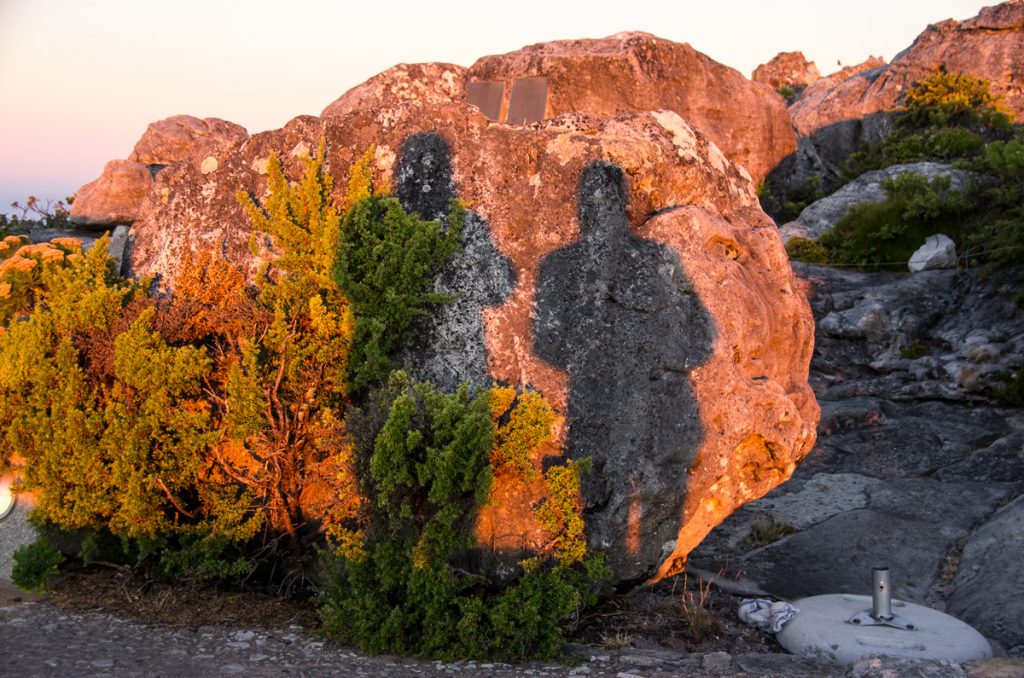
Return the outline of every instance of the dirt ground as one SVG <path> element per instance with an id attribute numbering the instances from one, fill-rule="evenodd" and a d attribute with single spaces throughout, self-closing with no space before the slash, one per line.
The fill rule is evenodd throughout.
<path id="1" fill-rule="evenodd" d="M 731 654 L 784 652 L 772 635 L 760 632 L 738 621 L 736 611 L 742 598 L 691 576 L 680 576 L 652 586 L 643 586 L 625 594 L 619 594 L 586 611 L 567 628 L 567 639 L 572 643 L 615 650 L 633 648 L 648 650 L 663 649 L 689 653 L 725 652 Z M 241 625 L 271 629 L 286 629 L 297 625 L 313 633 L 320 626 L 314 601 L 282 598 L 255 591 L 229 591 L 207 586 L 193 586 L 148 581 L 119 570 L 98 569 L 63 574 L 54 584 L 48 602 L 68 612 L 106 612 L 125 618 L 175 628 L 195 628 L 217 625 Z"/>

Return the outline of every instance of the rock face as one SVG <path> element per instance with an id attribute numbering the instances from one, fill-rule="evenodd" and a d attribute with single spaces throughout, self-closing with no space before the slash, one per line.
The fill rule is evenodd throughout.
<path id="1" fill-rule="evenodd" d="M 819 79 L 805 90 L 801 99 L 791 109 L 794 125 L 799 136 L 805 137 L 826 126 L 846 120 L 858 119 L 878 109 L 869 110 L 860 115 L 850 111 L 838 113 L 852 105 L 844 100 L 846 96 L 855 101 L 855 92 L 864 92 L 887 67 L 883 58 L 873 56 L 859 64 L 845 67 L 838 71 Z"/>
<path id="2" fill-rule="evenodd" d="M 320 117 L 339 116 L 354 110 L 368 108 L 381 101 L 407 101 L 433 105 L 439 105 L 466 100 L 465 83 L 468 69 L 461 66 L 445 63 L 425 63 L 421 64 L 399 64 L 373 77 L 348 91 L 325 108 Z"/>
<path id="3" fill-rule="evenodd" d="M 78 190 L 71 208 L 71 221 L 79 226 L 90 227 L 102 227 L 122 223 L 130 223 L 134 221 L 140 204 L 154 183 L 152 173 L 146 165 L 129 160 L 113 160 L 107 163 L 101 176 Z"/>
<path id="4" fill-rule="evenodd" d="M 966 280 L 957 271 L 927 271 L 916 274 L 866 274 L 795 264 L 799 276 L 806 280 L 817 324 L 810 380 L 823 409 L 817 444 L 788 483 L 733 514 L 691 554 L 691 566 L 715 572 L 728 563 L 728 574 L 741 573 L 744 587 L 788 598 L 835 593 L 868 594 L 872 566 L 889 565 L 894 597 L 948 610 L 1018 656 L 1024 652 L 1019 600 L 1020 564 L 1024 559 L 1020 527 L 1024 474 L 1024 428 L 1017 410 L 994 406 L 989 398 L 1004 374 L 1024 369 L 1024 317 L 1015 310 L 1011 292 L 988 280 Z"/>
<path id="5" fill-rule="evenodd" d="M 807 206 L 794 221 L 782 225 L 779 230 L 785 242 L 796 236 L 813 239 L 817 239 L 830 230 L 843 218 L 852 206 L 864 203 L 880 203 L 888 197 L 884 186 L 887 180 L 909 173 L 919 174 L 931 180 L 940 177 L 950 177 L 950 187 L 959 191 L 965 188 L 971 175 L 968 171 L 955 169 L 949 164 L 929 162 L 896 165 L 865 173 L 834 193 Z"/>
<path id="6" fill-rule="evenodd" d="M 218 118 L 201 119 L 187 115 L 177 115 L 150 124 L 144 134 L 136 144 L 129 159 L 147 165 L 166 166 L 193 156 L 207 156 L 216 154 L 220 150 L 241 142 L 248 138 L 248 134 L 244 127 Z"/>
<path id="7" fill-rule="evenodd" d="M 812 62 L 808 61 L 801 51 L 794 52 L 783 52 L 778 54 L 765 64 L 759 65 L 752 73 L 751 80 L 764 84 L 775 90 L 785 87 L 792 87 L 802 89 L 818 81 L 821 76 L 817 66 Z"/>
<path id="8" fill-rule="evenodd" d="M 948 71 L 968 73 L 990 81 L 992 93 L 1005 97 L 1005 103 L 1019 119 L 1024 118 L 1024 14 L 1024 0 L 1011 0 L 996 6 L 983 8 L 976 17 L 962 22 L 947 20 L 928 26 L 909 48 L 897 55 L 890 64 L 859 71 L 837 82 L 832 76 L 810 87 L 791 110 L 798 135 L 809 139 L 828 173 L 834 173 L 839 164 L 862 142 L 875 142 L 888 132 L 889 112 L 896 108 L 904 91 L 911 85 L 943 67 Z"/>
<path id="9" fill-rule="evenodd" d="M 181 162 L 161 172 L 132 230 L 131 267 L 135 274 L 160 272 L 171 285 L 184 249 L 213 248 L 251 272 L 259 263 L 248 250 L 250 230 L 233 194 L 239 189 L 264 198 L 266 158 L 278 152 L 290 177 L 299 175 L 302 157 L 324 137 L 328 164 L 338 175 L 373 143 L 377 168 L 390 175 L 405 206 L 434 217 L 452 194 L 472 206 L 464 250 L 440 276 L 439 287 L 467 292 L 457 311 L 441 312 L 423 327 L 418 349 L 432 358 L 425 374 L 445 384 L 499 381 L 538 389 L 567 420 L 559 435 L 573 457 L 592 457 L 596 470 L 586 485 L 587 518 L 592 545 L 604 549 L 620 583 L 677 571 L 689 551 L 730 512 L 786 479 L 813 443 L 818 409 L 806 382 L 812 326 L 805 298 L 794 290 L 792 274 L 774 224 L 759 208 L 747 174 L 728 161 L 710 140 L 672 112 L 632 113 L 602 121 L 578 115 L 561 116 L 529 127 L 493 124 L 472 105 L 385 102 L 338 117 L 294 119 L 284 129 L 258 134 L 221 156 L 216 169 L 204 175 L 195 161 Z M 507 554 L 535 548 L 541 536 L 529 507 L 544 495 L 543 481 L 525 485 L 494 483 L 495 502 L 480 515 L 479 541 Z M 581 295 L 571 313 L 562 314 L 574 294 Z"/>
<path id="10" fill-rule="evenodd" d="M 749 81 L 738 72 L 716 62 L 686 44 L 675 43 L 644 33 L 622 33 L 604 39 L 559 41 L 533 45 L 508 54 L 481 58 L 468 70 L 469 85 L 479 87 L 493 82 L 497 120 L 515 122 L 545 119 L 565 113 L 578 113 L 602 119 L 633 111 L 673 110 L 714 141 L 730 160 L 745 167 L 755 181 L 765 176 L 781 159 L 795 150 L 795 141 L 785 103 L 767 88 Z"/>
<path id="11" fill-rule="evenodd" d="M 972 619 L 984 633 L 997 639 L 1008 648 L 1024 646 L 1024 628 L 1020 623 L 1024 609 L 1024 603 L 1020 596 L 1020 583 L 1024 578 L 1024 497 L 1020 497 L 994 515 L 992 519 L 972 535 L 964 548 L 949 604 L 950 613 Z"/>

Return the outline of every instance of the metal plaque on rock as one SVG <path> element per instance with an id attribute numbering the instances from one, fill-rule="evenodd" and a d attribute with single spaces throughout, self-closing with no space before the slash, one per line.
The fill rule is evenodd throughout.
<path id="1" fill-rule="evenodd" d="M 509 124 L 527 125 L 545 119 L 548 88 L 548 79 L 544 77 L 527 77 L 517 79 L 513 85 L 506 121 Z"/>
<path id="2" fill-rule="evenodd" d="M 504 87 L 503 82 L 493 81 L 477 81 L 468 83 L 467 88 L 467 99 L 468 103 L 480 109 L 482 113 L 496 123 L 499 119 Z"/>

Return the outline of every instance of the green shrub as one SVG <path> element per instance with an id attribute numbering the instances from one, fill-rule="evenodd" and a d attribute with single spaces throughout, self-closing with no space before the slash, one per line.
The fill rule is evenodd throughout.
<path id="1" fill-rule="evenodd" d="M 977 159 L 963 166 L 983 176 L 971 187 L 976 207 L 969 226 L 969 233 L 965 245 L 972 264 L 983 264 L 992 272 L 1003 277 L 1014 276 L 1021 278 L 1024 265 L 1024 130 L 1019 130 L 1014 138 L 1007 141 L 997 141 L 987 144 Z"/>
<path id="2" fill-rule="evenodd" d="M 989 81 L 964 73 L 950 73 L 942 69 L 907 88 L 903 96 L 902 114 L 897 121 L 900 126 L 911 128 L 941 127 L 953 125 L 965 127 L 983 127 L 1001 129 L 1009 127 L 1011 115 L 998 96 L 991 94 Z"/>
<path id="3" fill-rule="evenodd" d="M 776 92 L 786 100 L 788 106 L 790 106 L 798 100 L 806 88 L 806 85 L 798 84 L 790 84 L 777 89 Z"/>
<path id="4" fill-rule="evenodd" d="M 43 593 L 47 589 L 50 579 L 58 573 L 60 564 L 64 561 L 64 557 L 46 536 L 40 536 L 35 542 L 21 546 L 13 553 L 14 565 L 12 569 L 12 582 L 21 589 L 36 593 Z"/>
<path id="5" fill-rule="evenodd" d="M 817 241 L 802 237 L 796 236 L 791 238 L 786 244 L 786 250 L 790 260 L 814 264 L 824 265 L 829 263 L 828 251 Z"/>
<path id="6" fill-rule="evenodd" d="M 557 488 L 541 506 L 539 518 L 554 545 L 550 556 L 525 560 L 517 581 L 510 585 L 493 581 L 475 571 L 473 527 L 480 508 L 487 499 L 493 471 L 491 463 L 496 427 L 489 393 L 483 390 L 472 397 L 464 386 L 453 394 L 440 393 L 428 384 L 413 385 L 402 373 L 394 374 L 390 388 L 399 392 L 377 437 L 369 464 L 370 521 L 364 541 L 341 543 L 324 555 L 325 585 L 320 609 L 328 635 L 357 645 L 366 651 L 437 657 L 450 660 L 468 657 L 486 657 L 508 661 L 555 655 L 561 647 L 563 621 L 592 601 L 591 586 L 606 574 L 600 559 L 586 556 L 578 503 L 580 466 L 571 464 L 545 475 Z"/>
<path id="7" fill-rule="evenodd" d="M 1002 375 L 1002 385 L 995 388 L 992 395 L 997 404 L 1003 407 L 1018 408 L 1024 407 L 1024 369 L 1019 371 Z"/>
<path id="8" fill-rule="evenodd" d="M 907 359 L 914 360 L 925 356 L 929 354 L 929 348 L 924 342 L 918 339 L 914 339 L 908 344 L 900 349 L 900 357 L 903 359 Z"/>
<path id="9" fill-rule="evenodd" d="M 747 539 L 749 543 L 759 546 L 770 544 L 796 532 L 796 528 L 777 519 L 773 516 L 766 514 L 759 517 L 753 524 Z"/>
<path id="10" fill-rule="evenodd" d="M 464 210 L 454 202 L 445 223 L 421 220 L 417 215 L 406 213 L 397 199 L 371 195 L 354 204 L 345 216 L 342 225 L 342 236 L 335 272 L 338 283 L 352 304 L 356 320 L 355 337 L 350 360 L 350 386 L 353 391 L 384 381 L 392 368 L 391 357 L 409 341 L 413 318 L 425 313 L 429 304 L 446 302 L 449 298 L 431 292 L 435 275 L 443 265 L 460 247 Z"/>
<path id="11" fill-rule="evenodd" d="M 885 181 L 887 199 L 879 203 L 864 203 L 851 207 L 845 216 L 828 232 L 822 235 L 818 242 L 827 250 L 829 260 L 834 264 L 855 265 L 874 269 L 906 270 L 906 263 L 928 236 L 941 232 L 956 240 L 961 236 L 964 217 L 970 212 L 972 205 L 965 193 L 951 189 L 951 178 L 939 177 L 931 180 L 913 173 L 907 173 Z"/>
<path id="12" fill-rule="evenodd" d="M 1005 137 L 1009 132 L 1011 116 L 999 97 L 990 94 L 988 81 L 965 74 L 947 73 L 941 70 L 914 84 L 905 92 L 902 103 L 895 116 L 894 131 L 878 144 L 864 145 L 849 157 L 844 164 L 842 179 L 845 183 L 868 171 L 900 164 L 926 161 L 949 162 L 970 160 L 979 157 L 987 142 Z"/>

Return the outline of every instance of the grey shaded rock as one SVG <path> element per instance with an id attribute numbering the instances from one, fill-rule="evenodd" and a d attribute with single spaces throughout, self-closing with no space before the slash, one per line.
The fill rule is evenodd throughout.
<path id="1" fill-rule="evenodd" d="M 946 401 L 987 402 L 1006 374 L 1024 368 L 1024 314 L 1020 314 L 1013 301 L 1014 290 L 990 279 L 962 276 L 954 271 L 926 271 L 916 274 L 866 274 L 795 263 L 794 268 L 812 285 L 811 305 L 819 324 L 810 381 L 819 399 L 828 401 L 870 395 L 889 400 L 940 399 Z"/>
<path id="2" fill-rule="evenodd" d="M 996 639 L 1010 650 L 1011 654 L 1019 654 L 1024 648 L 1024 599 L 1022 585 L 1024 581 L 1024 497 L 1020 497 L 1002 509 L 972 535 L 964 548 L 948 605 L 950 612 L 970 621 L 986 634 Z"/>
<path id="3" fill-rule="evenodd" d="M 713 333 L 711 320 L 688 280 L 676 254 L 665 245 L 631 235 L 626 215 L 627 200 L 622 170 L 608 163 L 592 163 L 579 182 L 581 239 L 541 260 L 536 308 L 535 351 L 540 358 L 569 373 L 568 448 L 570 456 L 591 458 L 594 471 L 583 477 L 584 508 L 591 546 L 607 550 L 607 559 L 623 581 L 637 580 L 650 574 L 647 564 L 660 560 L 662 544 L 675 539 L 685 497 L 686 477 L 704 433 L 688 372 L 709 358 Z M 639 521 L 639 534 L 646 535 L 639 547 L 628 548 L 627 525 Z M 662 416 L 668 410 L 677 413 L 669 420 Z"/>
<path id="4" fill-rule="evenodd" d="M 477 389 L 489 385 L 482 312 L 484 308 L 499 305 L 511 294 L 516 282 L 515 272 L 510 262 L 495 246 L 487 222 L 474 212 L 467 212 L 463 230 L 462 252 L 455 255 L 447 262 L 435 282 L 434 292 L 450 298 L 450 302 L 439 304 L 416 324 L 413 342 L 400 359 L 418 381 L 430 381 L 445 391 L 453 391 L 464 382 Z M 428 220 L 443 219 L 455 197 L 448 144 L 437 134 L 423 133 L 410 136 L 403 145 L 395 176 L 398 196 L 404 207 Z"/>
<path id="5" fill-rule="evenodd" d="M 845 512 L 742 557 L 742 569 L 745 576 L 761 584 L 764 589 L 784 598 L 792 598 L 832 593 L 869 593 L 871 568 L 884 564 L 892 569 L 893 596 L 912 601 L 924 601 L 944 559 L 958 541 L 967 536 L 975 524 L 994 510 L 998 503 L 1011 494 L 1012 488 L 973 483 L 941 484 L 926 480 L 906 480 L 879 484 L 872 489 L 867 507 Z"/>
<path id="6" fill-rule="evenodd" d="M 1015 658 L 1001 657 L 987 660 L 977 660 L 965 663 L 963 666 L 969 678 L 1019 678 L 1024 675 L 1024 658 Z"/>
<path id="7" fill-rule="evenodd" d="M 871 490 L 880 488 L 882 481 L 862 475 L 842 473 L 836 474 L 821 473 L 814 476 L 797 491 L 786 492 L 788 484 L 781 486 L 751 507 L 751 510 L 763 511 L 782 523 L 798 529 L 807 529 L 836 515 L 867 507 Z"/>
<path id="8" fill-rule="evenodd" d="M 971 174 L 962 170 L 954 169 L 951 165 L 932 162 L 916 163 L 895 165 L 879 170 L 867 172 L 829 196 L 816 201 L 804 209 L 795 221 L 782 225 L 780 231 L 785 242 L 795 236 L 816 239 L 833 228 L 838 221 L 843 218 L 851 207 L 858 204 L 883 202 L 887 196 L 884 185 L 887 180 L 907 173 L 917 173 L 929 179 L 951 176 L 951 188 L 959 190 L 965 186 Z"/>
<path id="9" fill-rule="evenodd" d="M 984 408 L 975 408 L 941 402 L 897 402 L 873 398 L 860 398 L 855 401 L 862 407 L 863 424 L 852 422 L 847 426 L 843 423 L 851 408 L 837 407 L 833 401 L 823 401 L 823 426 L 819 440 L 820 457 L 813 454 L 796 473 L 829 472 L 857 473 L 878 478 L 909 478 L 927 476 L 964 462 L 1013 431 L 1000 415 Z M 976 478 L 980 480 L 1002 480 L 1005 476 L 998 478 Z"/>
<path id="10" fill-rule="evenodd" d="M 834 662 L 824 659 L 801 657 L 779 654 L 765 654 L 745 653 L 737 655 L 734 659 L 736 665 L 743 671 L 752 676 L 778 675 L 793 676 L 812 676 L 816 678 L 840 678 L 847 675 L 846 668 Z"/>
<path id="11" fill-rule="evenodd" d="M 992 480 L 1002 482 L 1020 482 L 1024 477 L 1024 433 L 1015 431 L 1004 437 L 999 437 L 990 445 L 972 450 L 964 459 L 939 469 L 935 474 L 937 478 L 943 481 L 956 480 Z"/>
<path id="12" fill-rule="evenodd" d="M 914 273 L 928 270 L 957 268 L 957 253 L 955 243 L 948 237 L 942 234 L 937 234 L 928 237 L 924 245 L 913 253 L 908 263 L 909 270 Z"/>

